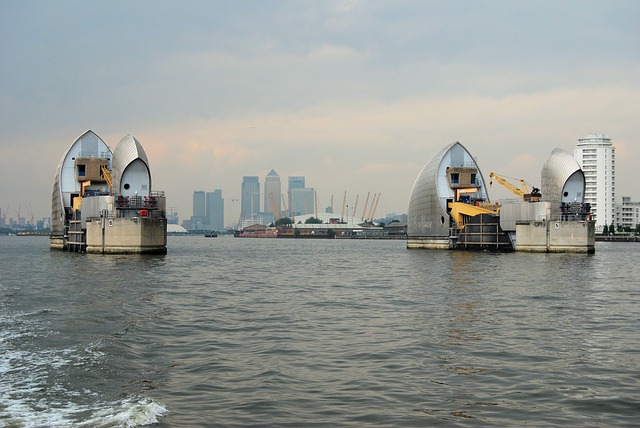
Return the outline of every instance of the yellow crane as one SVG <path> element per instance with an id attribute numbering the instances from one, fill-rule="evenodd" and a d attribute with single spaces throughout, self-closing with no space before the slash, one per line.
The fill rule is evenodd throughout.
<path id="1" fill-rule="evenodd" d="M 370 194 L 370 190 L 367 194 L 367 195 L 362 213 L 362 217 L 361 221 L 363 221 L 365 220 L 365 216 L 367 211 L 367 208 L 369 200 Z"/>
<path id="2" fill-rule="evenodd" d="M 103 176 L 103 177 L 111 189 L 112 185 L 112 176 L 110 172 L 106 167 L 107 166 L 102 165 L 101 168 Z"/>
<path id="3" fill-rule="evenodd" d="M 372 197 L 371 204 L 367 215 L 367 219 L 370 221 L 374 220 L 373 219 L 373 210 L 377 195 L 377 193 L 374 193 Z"/>
<path id="4" fill-rule="evenodd" d="M 498 175 L 493 172 L 490 172 L 489 176 L 492 180 L 494 179 L 500 184 L 504 187 L 524 200 L 530 200 L 531 202 L 535 202 L 539 200 L 541 196 L 540 190 L 536 187 L 532 187 L 532 191 L 530 192 L 524 180 L 520 178 L 520 189 L 513 184 L 504 178 Z M 491 187 L 494 181 L 490 181 L 490 185 Z"/>
<path id="5" fill-rule="evenodd" d="M 357 194 L 356 197 L 355 204 L 353 210 L 353 217 L 355 222 L 355 217 L 357 216 L 356 211 L 357 211 L 357 207 L 359 198 L 359 194 Z M 347 216 L 348 218 L 348 214 L 347 212 Z"/>
<path id="6" fill-rule="evenodd" d="M 372 222 L 375 215 L 380 197 L 380 194 L 382 193 L 377 193 L 377 199 L 374 193 L 374 200 L 372 203 L 371 212 L 370 210 L 369 217 L 369 218 Z"/>

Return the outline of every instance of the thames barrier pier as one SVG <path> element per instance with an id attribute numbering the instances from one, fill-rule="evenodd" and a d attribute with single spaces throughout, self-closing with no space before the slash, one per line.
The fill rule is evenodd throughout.
<path id="1" fill-rule="evenodd" d="M 57 250 L 108 254 L 167 254 L 167 242 L 166 200 L 163 192 L 151 190 L 151 176 L 148 159 L 140 143 L 131 135 L 124 136 L 113 153 L 103 140 L 89 129 L 75 141 L 60 160 L 54 179 L 52 198 L 50 248 Z"/>
<path id="2" fill-rule="evenodd" d="M 584 203 L 585 177 L 577 162 L 572 156 L 560 149 L 555 149 L 545 163 L 541 176 L 541 189 L 516 188 L 492 172 L 490 177 L 506 186 L 520 197 L 516 201 L 492 205 L 487 192 L 487 183 L 474 158 L 458 141 L 445 147 L 425 165 L 416 179 L 411 192 L 408 211 L 407 248 L 474 250 L 502 252 L 516 251 L 535 252 L 560 252 L 595 253 L 595 223 L 591 218 L 589 203 Z"/>

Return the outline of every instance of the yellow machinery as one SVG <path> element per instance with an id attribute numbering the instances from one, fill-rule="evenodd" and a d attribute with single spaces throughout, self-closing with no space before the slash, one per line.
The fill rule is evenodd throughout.
<path id="1" fill-rule="evenodd" d="M 468 204 L 463 202 L 450 202 L 448 206 L 450 210 L 450 215 L 457 224 L 460 229 L 464 228 L 465 220 L 468 218 L 481 214 L 497 215 L 499 211 L 499 206 L 485 205 L 481 206 Z"/>
<path id="2" fill-rule="evenodd" d="M 516 195 L 527 201 L 536 202 L 540 200 L 541 194 L 538 188 L 533 187 L 530 193 L 526 185 L 525 181 L 521 179 L 520 182 L 521 187 L 519 188 L 514 185 L 501 176 L 499 176 L 493 172 L 490 172 L 489 177 L 496 180 L 496 181 Z M 490 186 L 492 185 L 492 181 L 490 181 Z"/>
<path id="3" fill-rule="evenodd" d="M 81 210 L 82 204 L 82 200 L 85 194 L 86 189 L 92 184 L 92 180 L 86 180 L 81 182 L 81 191 L 80 196 L 73 197 L 72 204 L 72 210 L 75 211 Z M 112 177 L 110 171 L 103 164 L 99 167 L 101 168 L 102 176 L 107 184 L 108 184 L 111 189 L 112 185 Z"/>
<path id="4" fill-rule="evenodd" d="M 102 165 L 101 168 L 103 176 L 103 177 L 111 189 L 112 185 L 112 177 L 110 171 L 105 167 L 107 166 Z"/>

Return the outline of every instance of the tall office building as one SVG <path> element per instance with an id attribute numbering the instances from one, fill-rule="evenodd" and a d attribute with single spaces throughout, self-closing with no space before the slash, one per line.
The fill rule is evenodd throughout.
<path id="1" fill-rule="evenodd" d="M 591 204 L 591 211 L 596 224 L 596 231 L 601 232 L 604 227 L 615 223 L 616 208 L 615 203 L 615 150 L 608 136 L 597 134 L 591 134 L 579 139 L 574 151 L 574 157 L 580 165 L 585 177 L 585 190 L 584 201 Z"/>
<path id="2" fill-rule="evenodd" d="M 305 177 L 303 176 L 291 176 L 289 177 L 288 178 L 288 190 L 290 191 L 295 188 L 304 188 L 305 186 Z"/>
<path id="3" fill-rule="evenodd" d="M 300 215 L 311 214 L 315 213 L 315 196 L 313 188 L 293 188 L 291 191 L 291 202 L 292 210 L 294 215 Z"/>
<path id="4" fill-rule="evenodd" d="M 206 217 L 205 191 L 194 191 L 193 198 L 193 213 L 191 219 L 191 229 L 202 229 L 204 225 Z"/>
<path id="5" fill-rule="evenodd" d="M 275 208 L 279 213 L 281 210 L 281 183 L 279 175 L 272 169 L 265 178 L 264 187 L 264 212 L 275 214 L 273 204 L 275 204 Z"/>
<path id="6" fill-rule="evenodd" d="M 251 220 L 256 218 L 260 211 L 260 188 L 259 177 L 255 176 L 244 176 L 241 188 L 241 216 L 242 220 Z"/>
<path id="7" fill-rule="evenodd" d="M 291 216 L 303 214 L 304 209 L 299 209 L 304 206 L 304 201 L 301 196 L 304 194 L 299 191 L 305 188 L 305 176 L 288 176 L 288 194 L 287 198 L 288 206 L 288 215 Z"/>
<path id="8" fill-rule="evenodd" d="M 224 229 L 224 200 L 222 196 L 222 189 L 216 189 L 212 192 L 206 192 L 206 223 L 208 228 L 219 231 Z"/>

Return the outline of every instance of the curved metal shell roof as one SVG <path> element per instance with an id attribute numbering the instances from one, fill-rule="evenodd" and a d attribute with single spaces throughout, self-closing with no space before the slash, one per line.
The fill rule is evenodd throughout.
<path id="1" fill-rule="evenodd" d="M 561 149 L 555 148 L 552 152 L 543 167 L 541 175 L 541 186 L 542 200 L 559 204 L 564 198 L 581 199 L 577 202 L 581 202 L 584 194 L 584 175 L 579 164 L 572 155 Z M 571 193 L 569 187 L 573 188 L 578 187 Z M 565 191 L 569 194 L 564 195 Z"/>
<path id="2" fill-rule="evenodd" d="M 97 134 L 89 129 L 79 136 L 63 155 L 55 172 L 52 194 L 51 222 L 52 234 L 62 234 L 64 231 L 64 224 L 65 206 L 70 206 L 70 192 L 80 192 L 80 185 L 74 177 L 70 178 L 74 173 L 73 169 L 74 165 L 72 161 L 76 156 L 91 157 L 112 157 L 111 149 L 108 146 Z M 71 171 L 65 171 L 71 168 Z"/>
<path id="3" fill-rule="evenodd" d="M 116 193 L 120 194 L 120 184 L 123 173 L 130 164 L 139 159 L 146 165 L 148 172 L 149 170 L 149 163 L 145 152 L 142 146 L 132 135 L 128 134 L 120 141 L 113 154 L 113 167 L 112 171 L 113 183 L 113 188 Z M 151 178 L 149 172 L 149 186 L 151 189 Z"/>
<path id="4" fill-rule="evenodd" d="M 409 237 L 449 237 L 449 215 L 447 209 L 447 199 L 453 200 L 455 196 L 455 191 L 449 187 L 447 176 L 447 168 L 455 166 L 472 166 L 477 169 L 478 191 L 484 200 L 489 201 L 481 172 L 472 156 L 458 141 L 445 147 L 424 166 L 415 181 L 410 195 L 408 211 L 408 227 L 407 232 Z"/>

